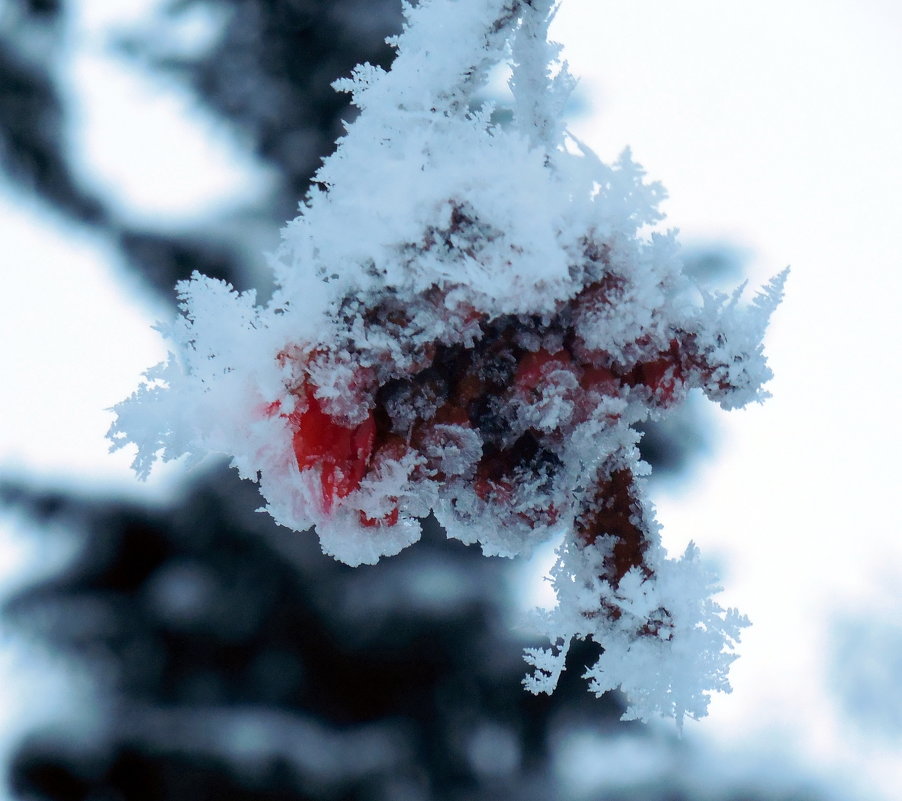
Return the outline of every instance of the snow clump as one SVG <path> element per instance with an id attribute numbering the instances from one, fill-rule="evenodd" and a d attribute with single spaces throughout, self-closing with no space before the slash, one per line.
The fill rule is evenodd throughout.
<path id="1" fill-rule="evenodd" d="M 574 81 L 546 32 L 554 11 L 550 0 L 427 0 L 406 8 L 406 22 L 390 72 L 364 64 L 335 86 L 350 93 L 360 113 L 324 164 L 272 262 L 277 289 L 268 304 L 199 273 L 178 286 L 182 315 L 164 330 L 172 352 L 133 396 L 119 405 L 110 435 L 116 447 L 137 444 L 136 472 L 145 477 L 155 460 L 225 453 L 242 476 L 259 482 L 266 509 L 279 523 L 299 531 L 315 527 L 325 552 L 350 565 L 375 562 L 416 542 L 422 518 L 433 513 L 452 537 L 481 546 L 486 555 L 520 556 L 563 529 L 566 533 L 553 578 L 559 605 L 542 619 L 553 647 L 526 652 L 534 671 L 524 682 L 531 692 L 552 692 L 572 638 L 592 638 L 604 651 L 586 676 L 596 694 L 620 687 L 629 699 L 628 718 L 704 716 L 710 691 L 729 691 L 726 675 L 744 618 L 711 600 L 718 588 L 691 546 L 680 560 L 667 558 L 645 489 L 636 425 L 666 415 L 695 387 L 727 409 L 763 399 L 762 385 L 770 376 L 760 344 L 770 314 L 780 299 L 784 275 L 771 282 L 752 302 L 700 291 L 683 272 L 675 232 L 655 231 L 663 189 L 646 178 L 628 152 L 609 166 L 565 130 L 561 115 Z M 512 69 L 513 123 L 493 123 L 491 105 L 476 102 L 491 70 L 505 61 Z"/>

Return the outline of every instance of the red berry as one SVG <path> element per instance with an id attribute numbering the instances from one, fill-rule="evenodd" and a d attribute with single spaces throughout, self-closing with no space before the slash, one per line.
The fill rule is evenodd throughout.
<path id="1" fill-rule="evenodd" d="M 486 501 L 492 500 L 497 503 L 510 503 L 514 492 L 514 488 L 511 482 L 505 479 L 494 480 L 485 476 L 481 469 L 473 481 L 473 488 L 476 494 L 481 500 Z"/>
<path id="2" fill-rule="evenodd" d="M 545 382 L 548 373 L 556 369 L 571 369 L 572 359 L 569 353 L 562 349 L 552 354 L 546 350 L 542 349 L 536 352 L 527 352 L 521 359 L 518 365 L 514 381 L 518 389 L 525 391 L 537 390 L 539 386 Z"/>
<path id="3" fill-rule="evenodd" d="M 293 446 L 299 469 L 320 466 L 323 507 L 326 512 L 330 512 L 335 498 L 343 498 L 358 488 L 367 470 L 374 444 L 376 427 L 372 412 L 363 423 L 355 427 L 342 426 L 324 412 L 312 389 L 307 387 L 305 397 L 307 406 L 305 410 L 288 415 L 294 429 Z"/>
<path id="4" fill-rule="evenodd" d="M 672 340 L 668 351 L 663 353 L 656 359 L 637 365 L 629 375 L 629 384 L 634 385 L 643 385 L 650 389 L 658 403 L 666 407 L 674 402 L 677 389 L 684 381 L 683 367 L 679 344 L 676 340 Z"/>
<path id="5" fill-rule="evenodd" d="M 620 386 L 620 381 L 614 373 L 607 369 L 602 367 L 588 367 L 584 371 L 580 381 L 582 388 L 588 391 L 594 390 L 604 395 L 614 395 L 618 393 Z"/>
<path id="6" fill-rule="evenodd" d="M 376 519 L 366 516 L 364 512 L 359 511 L 359 519 L 362 526 L 367 527 L 374 527 L 393 526 L 397 524 L 399 517 L 399 510 L 395 508 L 390 512 L 381 518 Z"/>

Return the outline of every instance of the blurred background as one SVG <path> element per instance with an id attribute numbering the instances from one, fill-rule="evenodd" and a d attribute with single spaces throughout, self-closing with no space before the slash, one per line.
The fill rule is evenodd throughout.
<path id="1" fill-rule="evenodd" d="M 579 676 L 593 649 L 575 649 L 557 694 L 536 699 L 520 690 L 522 646 L 535 643 L 523 611 L 549 601 L 542 580 L 553 544 L 526 564 L 485 558 L 428 526 L 423 542 L 376 566 L 349 569 L 321 555 L 315 537 L 277 528 L 257 513 L 257 489 L 215 462 L 189 473 L 174 463 L 140 485 L 128 470 L 129 453 L 107 454 L 108 408 L 134 390 L 141 372 L 166 355 L 152 324 L 174 314 L 174 283 L 195 269 L 267 295 L 266 257 L 351 112 L 328 85 L 363 60 L 388 66 L 392 54 L 382 41 L 401 24 L 399 0 L 0 0 L 0 232 L 2 239 L 0 449 L 0 798 L 25 800 L 488 799 L 603 801 L 896 799 L 902 775 L 902 550 L 894 499 L 899 484 L 900 198 L 902 187 L 902 8 L 892 0 L 761 0 L 753 5 L 701 0 L 565 0 L 553 30 L 580 81 L 570 127 L 607 161 L 629 144 L 637 160 L 669 189 L 668 224 L 681 229 L 687 267 L 711 286 L 758 285 L 789 263 L 794 271 L 768 338 L 773 398 L 761 407 L 727 415 L 695 399 L 669 424 L 648 429 L 644 443 L 666 546 L 675 553 L 693 539 L 722 572 L 725 602 L 752 617 L 732 673 L 734 693 L 713 699 L 710 716 L 677 736 L 672 723 L 622 724 L 617 696 L 593 699 Z"/>

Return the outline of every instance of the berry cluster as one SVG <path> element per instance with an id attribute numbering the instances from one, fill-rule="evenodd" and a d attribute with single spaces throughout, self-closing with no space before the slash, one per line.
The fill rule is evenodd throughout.
<path id="1" fill-rule="evenodd" d="M 371 331 L 366 341 L 394 345 L 362 348 L 346 336 L 335 349 L 291 347 L 278 354 L 280 362 L 294 367 L 294 410 L 284 413 L 277 402 L 268 408 L 288 420 L 297 467 L 317 477 L 322 515 L 330 515 L 388 463 L 413 463 L 409 479 L 430 497 L 443 493 L 489 509 L 500 525 L 531 529 L 546 528 L 568 518 L 585 544 L 603 534 L 618 540 L 604 570 L 615 583 L 633 566 L 640 566 L 647 539 L 631 470 L 623 460 L 609 459 L 589 477 L 590 488 L 561 486 L 571 442 L 589 422 L 610 427 L 634 422 L 635 412 L 621 420 L 627 409 L 643 408 L 646 415 L 679 402 L 689 387 L 710 384 L 719 370 L 707 362 L 690 331 L 675 332 L 659 346 L 646 337 L 632 349 L 637 356 L 628 364 L 589 346 L 580 334 L 580 320 L 607 302 L 604 283 L 596 280 L 549 316 L 503 315 L 491 319 L 467 305 L 448 302 L 450 293 L 433 288 L 419 302 L 403 307 L 387 299 L 363 305 L 345 304 L 366 310 L 363 316 L 345 308 L 345 322 L 351 329 L 362 321 Z M 363 527 L 395 527 L 403 511 L 397 498 L 390 512 L 376 519 L 359 510 L 358 520 Z M 440 322 L 441 339 L 428 341 L 424 319 Z M 319 376 L 332 381 L 326 392 L 316 383 Z"/>
<path id="2" fill-rule="evenodd" d="M 433 0 L 406 6 L 407 22 L 390 72 L 363 65 L 336 87 L 349 91 L 360 113 L 324 164 L 272 262 L 276 287 L 268 305 L 199 274 L 179 287 L 184 314 L 170 329 L 174 355 L 123 405 L 110 434 L 117 446 L 137 442 L 136 469 L 145 476 L 156 457 L 228 453 L 242 476 L 256 480 L 274 520 L 297 531 L 315 527 L 324 552 L 353 567 L 396 554 L 420 538 L 420 520 L 432 513 L 451 539 L 480 544 L 486 555 L 518 556 L 562 531 L 552 582 L 559 605 L 542 619 L 553 648 L 528 651 L 530 691 L 552 692 L 571 640 L 593 638 L 605 651 L 586 675 L 596 693 L 620 686 L 631 699 L 632 716 L 704 714 L 708 690 L 726 688 L 725 672 L 743 620 L 709 600 L 716 586 L 691 548 L 679 560 L 667 557 L 643 491 L 639 425 L 662 415 L 695 387 L 728 409 L 763 399 L 762 384 L 770 378 L 761 344 L 769 315 L 780 299 L 783 277 L 776 278 L 747 308 L 720 294 L 700 292 L 683 269 L 674 232 L 654 233 L 663 192 L 626 153 L 610 166 L 565 132 L 562 114 L 574 81 L 546 34 L 556 6 L 551 0 Z M 510 62 L 513 120 L 498 126 L 479 97 L 495 65 Z"/>

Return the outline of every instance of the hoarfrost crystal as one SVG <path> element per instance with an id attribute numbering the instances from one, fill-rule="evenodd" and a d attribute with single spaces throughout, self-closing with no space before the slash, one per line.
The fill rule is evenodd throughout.
<path id="1" fill-rule="evenodd" d="M 546 33 L 554 11 L 549 0 L 427 0 L 407 10 L 391 71 L 362 65 L 336 87 L 351 93 L 360 113 L 325 163 L 273 261 L 277 289 L 269 304 L 198 274 L 178 287 L 183 315 L 166 331 L 172 354 L 132 397 L 118 406 L 113 445 L 137 444 L 136 470 L 144 477 L 155 459 L 225 452 L 243 477 L 258 481 L 270 515 L 298 531 L 315 526 L 325 552 L 350 565 L 375 562 L 417 541 L 422 517 L 433 512 L 451 537 L 480 545 L 487 555 L 521 556 L 559 530 L 567 531 L 553 578 L 559 606 L 542 618 L 553 648 L 526 653 L 535 672 L 524 681 L 532 692 L 553 691 L 572 638 L 593 638 L 604 650 L 586 676 L 596 693 L 621 686 L 629 698 L 628 717 L 704 715 L 711 690 L 729 690 L 726 673 L 744 618 L 710 599 L 717 588 L 692 547 L 678 560 L 667 558 L 644 490 L 636 424 L 665 415 L 695 387 L 728 409 L 764 398 L 760 387 L 770 376 L 760 346 L 767 321 L 781 294 L 783 275 L 771 282 L 751 304 L 699 291 L 683 273 L 674 232 L 652 232 L 663 190 L 645 178 L 628 153 L 609 166 L 568 133 L 560 120 L 573 80 Z M 514 119 L 506 128 L 492 123 L 492 107 L 473 105 L 492 68 L 505 61 L 511 64 Z"/>

